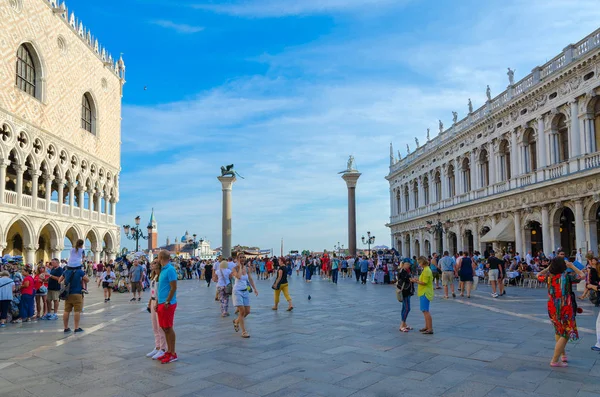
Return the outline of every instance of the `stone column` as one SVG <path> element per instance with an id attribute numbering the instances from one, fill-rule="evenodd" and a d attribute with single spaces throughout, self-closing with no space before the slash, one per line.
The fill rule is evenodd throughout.
<path id="1" fill-rule="evenodd" d="M 39 171 L 35 170 L 30 172 L 32 180 L 32 209 L 36 211 L 38 210 L 37 204 L 39 185 L 38 187 L 39 181 L 39 176 L 41 175 L 41 171 Z"/>
<path id="2" fill-rule="evenodd" d="M 5 193 L 6 179 L 6 170 L 8 165 L 10 165 L 10 161 L 6 160 L 2 160 L 1 162 L 0 160 L 0 204 L 3 204 L 5 201 L 5 197 L 4 191 Z"/>
<path id="3" fill-rule="evenodd" d="M 356 256 L 356 211 L 355 194 L 357 181 L 362 174 L 357 171 L 353 171 L 351 172 L 347 172 L 342 175 L 342 179 L 346 182 L 348 193 L 348 244 L 349 254 L 352 256 Z"/>
<path id="4" fill-rule="evenodd" d="M 429 179 L 429 203 L 432 204 L 437 202 L 436 197 L 436 191 L 435 174 L 435 170 L 431 170 L 433 171 L 430 171 L 428 181 Z"/>
<path id="5" fill-rule="evenodd" d="M 547 206 L 541 206 L 542 228 L 542 238 L 543 250 L 546 255 L 550 254 L 552 252 L 552 248 L 550 232 L 550 227 L 549 210 Z"/>
<path id="6" fill-rule="evenodd" d="M 61 247 L 57 246 L 53 248 L 51 254 L 53 259 L 55 258 L 60 260 L 61 259 L 61 255 L 63 248 L 64 247 Z"/>
<path id="7" fill-rule="evenodd" d="M 101 212 L 101 204 L 102 192 L 100 191 L 98 191 L 96 197 L 95 195 L 96 202 L 96 206 L 98 214 L 102 213 Z M 99 220 L 99 217 L 98 218 Z"/>
<path id="8" fill-rule="evenodd" d="M 62 207 L 64 199 L 64 183 L 63 179 L 59 178 L 56 178 L 57 189 L 58 197 L 58 201 L 57 210 L 59 215 L 63 214 L 62 213 Z"/>
<path id="9" fill-rule="evenodd" d="M 221 176 L 216 178 L 221 182 L 223 195 L 222 202 L 222 255 L 227 258 L 231 256 L 232 232 L 232 226 L 231 193 L 233 184 L 236 180 L 236 177 L 225 177 Z"/>
<path id="10" fill-rule="evenodd" d="M 112 209 L 111 211 L 111 215 L 113 216 L 113 220 L 116 224 L 116 199 L 113 199 L 111 202 Z"/>
<path id="11" fill-rule="evenodd" d="M 106 216 L 106 222 L 108 219 L 109 201 L 106 197 L 107 195 L 105 194 L 103 195 L 105 199 L 104 203 L 104 207 L 103 212 Z"/>
<path id="12" fill-rule="evenodd" d="M 37 247 L 37 245 L 28 245 L 24 247 L 24 255 L 25 263 L 28 264 L 34 265 L 35 263 L 35 254 Z"/>
<path id="13" fill-rule="evenodd" d="M 510 132 L 511 142 L 511 165 L 510 169 L 511 175 L 511 182 L 510 184 L 511 188 L 516 187 L 517 176 L 521 174 L 521 171 L 519 165 L 520 161 L 519 150 L 517 142 L 517 133 L 516 129 Z"/>
<path id="14" fill-rule="evenodd" d="M 490 143 L 488 147 L 488 173 L 489 177 L 488 186 L 490 187 L 497 183 L 496 172 L 496 154 L 495 147 L 494 143 Z M 488 193 L 493 193 L 490 189 Z"/>
<path id="15" fill-rule="evenodd" d="M 416 207 L 414 192 L 414 184 L 412 181 L 408 183 L 409 189 L 409 196 L 408 194 L 409 202 L 409 210 L 413 210 L 417 208 Z"/>
<path id="16" fill-rule="evenodd" d="M 594 255 L 598 255 L 598 245 L 597 222 L 594 220 L 585 220 L 584 223 L 585 224 L 586 236 L 588 243 Z"/>
<path id="17" fill-rule="evenodd" d="M 520 253 L 522 257 L 524 257 L 523 244 L 522 230 L 521 223 L 521 215 L 520 211 L 517 210 L 513 212 L 514 216 L 515 240 L 515 252 L 519 252 Z"/>
<path id="18" fill-rule="evenodd" d="M 88 191 L 88 219 L 92 219 L 93 206 L 94 194 L 94 190 L 93 188 Z"/>
<path id="19" fill-rule="evenodd" d="M 84 216 L 83 215 L 84 203 L 84 189 L 81 185 L 77 187 L 78 203 L 79 204 L 78 206 L 80 210 L 80 217 Z"/>
<path id="20" fill-rule="evenodd" d="M 46 175 L 45 178 L 45 184 L 46 192 L 45 190 L 46 210 L 48 212 L 50 212 L 50 206 L 52 190 L 52 180 L 54 179 L 54 175 Z"/>
<path id="21" fill-rule="evenodd" d="M 536 147 L 537 145 L 537 169 L 542 171 L 538 171 L 538 182 L 543 180 L 543 169 L 548 165 L 547 160 L 547 154 L 548 146 L 546 136 L 544 129 L 544 117 L 543 115 L 537 118 L 537 137 L 538 141 Z"/>
<path id="22" fill-rule="evenodd" d="M 571 122 L 569 134 L 569 138 L 571 147 L 570 157 L 573 158 L 579 157 L 581 155 L 580 148 L 581 143 L 580 142 L 581 137 L 579 129 L 578 104 L 577 99 L 570 102 L 570 106 Z"/>
<path id="23" fill-rule="evenodd" d="M 23 180 L 23 176 L 25 169 L 25 167 L 21 165 L 16 165 L 15 167 L 17 175 L 17 181 L 16 185 L 17 195 L 17 206 L 20 207 L 22 206 L 22 202 Z"/>
<path id="24" fill-rule="evenodd" d="M 475 191 L 479 188 L 478 167 L 476 159 L 476 151 L 472 150 L 470 154 L 470 171 L 471 191 Z"/>
<path id="25" fill-rule="evenodd" d="M 441 168 L 441 180 L 442 192 L 441 196 L 442 200 L 443 200 L 447 199 L 449 194 L 448 192 L 449 184 L 447 176 L 447 166 L 443 165 Z"/>
<path id="26" fill-rule="evenodd" d="M 588 245 L 586 240 L 584 220 L 584 214 L 583 199 L 578 199 L 574 200 L 575 208 L 574 216 L 575 220 L 576 245 L 576 249 L 581 249 L 584 256 L 588 249 Z"/>
<path id="27" fill-rule="evenodd" d="M 99 263 L 101 259 L 100 260 L 100 255 L 101 251 L 95 248 L 96 249 L 92 249 L 94 263 Z"/>
<path id="28" fill-rule="evenodd" d="M 69 181 L 68 185 L 69 191 L 69 204 L 70 208 L 69 209 L 69 213 L 70 217 L 73 217 L 74 206 L 75 200 L 75 184 L 73 181 Z"/>
<path id="29" fill-rule="evenodd" d="M 439 248 L 437 245 L 437 237 L 435 233 L 428 233 L 429 237 L 428 236 L 430 243 L 431 253 L 438 253 L 439 255 Z"/>

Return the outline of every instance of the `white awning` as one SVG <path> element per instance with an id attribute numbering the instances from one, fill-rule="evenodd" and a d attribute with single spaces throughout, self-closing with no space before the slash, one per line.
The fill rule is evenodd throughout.
<path id="1" fill-rule="evenodd" d="M 480 241 L 484 243 L 499 242 L 510 242 L 515 241 L 515 232 L 514 223 L 511 218 L 504 218 L 486 234 L 481 237 Z"/>

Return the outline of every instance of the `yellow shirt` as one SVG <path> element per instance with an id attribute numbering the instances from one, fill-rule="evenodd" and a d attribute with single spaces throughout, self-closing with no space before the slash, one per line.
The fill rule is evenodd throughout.
<path id="1" fill-rule="evenodd" d="M 418 297 L 425 295 L 429 301 L 433 300 L 434 294 L 433 281 L 433 277 L 431 269 L 427 265 L 423 270 L 419 278 L 419 282 L 425 283 L 425 285 L 418 284 Z"/>

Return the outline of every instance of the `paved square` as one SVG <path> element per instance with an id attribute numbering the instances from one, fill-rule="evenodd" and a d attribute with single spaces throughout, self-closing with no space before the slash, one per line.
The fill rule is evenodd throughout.
<path id="1" fill-rule="evenodd" d="M 0 330 L 0 396 L 221 396 L 491 396 L 600 396 L 600 355 L 589 350 L 595 340 L 596 312 L 588 302 L 583 303 L 584 313 L 578 316 L 581 340 L 567 346 L 571 367 L 554 369 L 548 366 L 553 346 L 553 330 L 547 319 L 545 289 L 508 287 L 508 295 L 498 299 L 489 297 L 489 286 L 482 284 L 472 299 L 460 298 L 443 302 L 438 289 L 432 307 L 435 335 L 398 332 L 400 305 L 396 300 L 393 286 L 361 285 L 343 278 L 337 286 L 318 279 L 307 285 L 294 275 L 289 283 L 296 310 L 286 313 L 284 301 L 277 313 L 271 310 L 273 299 L 269 281 L 258 281 L 259 297 L 251 297 L 252 312 L 248 318 L 249 340 L 235 333 L 230 318 L 220 318 L 218 302 L 214 301 L 214 288 L 196 280 L 179 282 L 176 322 L 178 362 L 164 365 L 144 357 L 154 347 L 149 314 L 145 311 L 146 303 L 130 303 L 128 294 L 115 294 L 110 304 L 104 304 L 101 290 L 91 286 L 81 326 L 87 331 L 81 336 L 63 336 L 61 321 L 16 325 Z M 413 297 L 413 310 L 407 319 L 416 330 L 423 326 L 423 318 Z"/>

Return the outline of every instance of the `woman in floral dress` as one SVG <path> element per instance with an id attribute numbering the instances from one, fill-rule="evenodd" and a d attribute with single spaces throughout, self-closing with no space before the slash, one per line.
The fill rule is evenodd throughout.
<path id="1" fill-rule="evenodd" d="M 556 342 L 553 356 L 549 366 L 556 367 L 564 367 L 568 366 L 565 348 L 568 341 L 578 340 L 578 334 L 575 316 L 574 295 L 572 292 L 572 283 L 577 282 L 579 278 L 585 277 L 583 272 L 582 272 L 570 262 L 565 261 L 564 256 L 559 256 L 553 259 L 549 267 L 540 273 L 543 278 L 545 275 L 548 286 L 548 313 L 555 330 L 555 338 Z M 574 272 L 567 272 L 569 268 Z"/>

